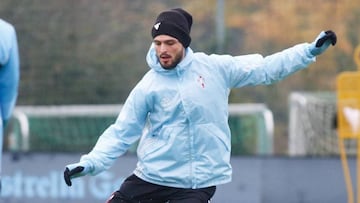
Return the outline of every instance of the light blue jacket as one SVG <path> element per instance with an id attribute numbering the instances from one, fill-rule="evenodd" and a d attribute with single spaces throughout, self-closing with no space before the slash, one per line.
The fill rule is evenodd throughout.
<path id="1" fill-rule="evenodd" d="M 231 181 L 232 168 L 230 164 L 231 136 L 228 124 L 228 96 L 231 88 L 253 85 L 267 85 L 283 79 L 287 76 L 306 67 L 311 63 L 315 61 L 315 57 L 309 52 L 309 44 L 304 43 L 264 58 L 258 54 L 233 57 L 229 55 L 207 55 L 203 53 L 194 53 L 190 48 L 186 48 L 186 56 L 173 70 L 166 70 L 161 67 L 156 57 L 154 47 L 150 47 L 147 57 L 147 63 L 151 68 L 131 92 L 122 109 L 115 123 L 102 134 L 94 148 L 88 155 L 82 156 L 81 161 L 91 166 L 91 173 L 96 174 L 111 166 L 114 161 L 127 150 L 129 146 L 140 138 L 140 142 L 137 150 L 138 162 L 134 174 L 144 180 L 153 183 L 168 186 L 184 188 L 199 188 L 223 184 Z"/>
<path id="2" fill-rule="evenodd" d="M 14 27 L 10 24 L 1 19 L 0 20 L 0 180 L 1 178 L 1 171 L 2 167 L 1 164 L 3 141 L 3 136 L 5 124 L 10 118 L 12 114 L 16 101 L 18 93 L 19 73 L 19 59 L 17 39 L 16 33 Z"/>
<path id="3" fill-rule="evenodd" d="M 4 120 L 8 120 L 11 116 L 16 100 L 18 92 L 19 74 L 19 57 L 17 39 L 16 33 L 14 27 L 10 24 L 1 19 L 0 20 L 0 117 Z"/>

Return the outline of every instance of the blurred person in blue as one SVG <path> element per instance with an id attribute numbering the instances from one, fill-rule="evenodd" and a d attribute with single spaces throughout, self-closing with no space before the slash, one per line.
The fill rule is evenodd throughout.
<path id="1" fill-rule="evenodd" d="M 323 31 L 310 43 L 301 43 L 277 53 L 264 57 L 259 54 L 236 56 L 214 54 L 210 55 L 200 52 L 194 52 L 189 46 L 191 42 L 190 32 L 193 21 L 191 14 L 180 8 L 163 11 L 159 14 L 151 29 L 153 41 L 147 54 L 146 59 L 150 69 L 131 92 L 126 101 L 114 124 L 110 125 L 99 138 L 93 149 L 87 154 L 82 156 L 79 162 L 67 165 L 64 172 L 65 184 L 72 185 L 71 179 L 89 174 L 95 175 L 109 168 L 119 156 L 123 155 L 132 144 L 140 140 L 137 150 L 138 162 L 133 172 L 111 196 L 107 203 L 131 203 L 135 202 L 152 203 L 208 203 L 215 192 L 217 185 L 231 182 L 232 168 L 230 163 L 231 135 L 228 123 L 228 98 L 231 88 L 238 88 L 246 86 L 267 85 L 277 82 L 296 72 L 305 68 L 316 61 L 316 57 L 324 52 L 331 44 L 335 45 L 337 38 L 333 31 Z"/>
<path id="2" fill-rule="evenodd" d="M 5 127 L 11 116 L 16 103 L 18 93 L 19 75 L 19 57 L 17 37 L 15 29 L 11 24 L 1 19 L 0 20 L 0 192 L 1 190 L 1 164 L 2 152 L 4 136 Z"/>

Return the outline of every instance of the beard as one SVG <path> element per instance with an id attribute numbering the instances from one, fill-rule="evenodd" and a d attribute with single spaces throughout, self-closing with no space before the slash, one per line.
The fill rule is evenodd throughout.
<path id="1" fill-rule="evenodd" d="M 172 63 L 164 63 L 159 59 L 161 66 L 165 69 L 169 70 L 174 68 L 180 63 L 184 56 L 183 57 L 183 53 L 182 51 L 178 53 L 174 56 L 174 59 L 170 62 Z M 161 55 L 160 56 L 161 58 Z"/>

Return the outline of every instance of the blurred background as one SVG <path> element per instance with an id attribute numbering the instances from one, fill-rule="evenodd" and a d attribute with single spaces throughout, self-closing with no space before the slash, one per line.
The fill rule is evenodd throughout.
<path id="1" fill-rule="evenodd" d="M 330 123 L 334 121 L 336 85 L 336 78 L 342 71 L 355 71 L 357 68 L 353 58 L 354 50 L 360 42 L 360 3 L 356 0 L 321 0 L 305 1 L 283 0 L 196 0 L 192 1 L 178 0 L 155 0 L 151 1 L 131 0 L 76 0 L 46 0 L 0 0 L 0 17 L 14 25 L 17 31 L 21 63 L 21 78 L 18 101 L 19 109 L 30 118 L 30 146 L 26 146 L 27 150 L 51 152 L 77 152 L 84 153 L 90 150 L 99 135 L 114 119 L 121 106 L 134 86 L 148 70 L 145 57 L 152 40 L 150 30 L 158 13 L 168 8 L 182 7 L 193 15 L 194 22 L 191 32 L 192 41 L 190 47 L 198 52 L 238 55 L 259 53 L 265 56 L 303 42 L 312 42 L 321 31 L 330 29 L 335 31 L 338 37 L 338 41 L 335 47 L 331 47 L 322 55 L 317 58 L 317 62 L 305 69 L 276 84 L 265 86 L 248 87 L 231 90 L 230 104 L 260 104 L 264 106 L 251 107 L 264 113 L 264 109 L 271 112 L 272 127 L 270 144 L 272 145 L 264 154 L 283 156 L 289 156 L 290 119 L 290 107 L 301 98 L 313 98 L 313 107 L 297 108 L 294 116 L 306 111 L 317 111 L 308 115 L 315 120 L 306 122 L 320 126 L 327 123 L 325 135 L 336 146 L 336 134 Z M 252 135 L 261 128 L 257 123 L 259 119 L 246 117 L 229 120 L 232 130 L 240 134 L 233 137 L 233 155 L 258 155 Z M 42 110 L 53 116 L 62 111 L 58 108 L 53 112 L 48 109 L 35 109 L 36 106 L 66 106 L 73 105 L 64 111 L 69 114 L 70 109 L 81 112 L 80 106 L 89 105 L 87 109 L 101 105 L 111 105 L 111 113 L 105 115 L 101 113 L 97 114 L 96 121 L 76 118 L 69 119 L 60 124 L 59 120 L 41 119 L 33 115 Z M 80 137 L 67 134 L 56 136 L 60 131 L 82 131 L 90 137 Z M 5 150 L 11 151 L 13 141 L 9 138 L 5 143 Z M 86 130 L 72 130 L 71 123 L 77 126 L 85 126 Z M 318 131 L 312 127 L 308 127 L 315 136 Z M 338 155 L 330 149 L 328 155 Z M 16 124 L 13 124 L 11 132 L 16 131 Z M 99 128 L 87 130 L 96 124 Z M 305 118 L 294 118 L 295 122 Z M 73 148 L 76 142 L 82 144 Z M 267 116 L 262 113 L 260 120 Z"/>
<path id="2" fill-rule="evenodd" d="M 53 105 L 76 104 L 122 104 L 130 91 L 148 69 L 145 59 L 146 54 L 151 42 L 150 30 L 158 13 L 165 9 L 177 7 L 183 7 L 193 15 L 194 21 L 191 33 L 192 39 L 191 47 L 196 51 L 211 53 L 238 55 L 257 53 L 268 55 L 302 42 L 312 42 L 321 30 L 331 29 L 337 32 L 338 42 L 335 48 L 331 48 L 306 69 L 277 84 L 266 86 L 249 87 L 233 90 L 230 96 L 230 103 L 264 103 L 273 111 L 276 126 L 274 135 L 275 153 L 284 154 L 287 150 L 288 96 L 293 91 L 334 91 L 336 75 L 342 71 L 354 70 L 353 53 L 360 40 L 358 36 L 359 31 L 360 9 L 359 2 L 354 0 L 326 0 L 304 1 L 278 0 L 274 1 L 258 0 L 226 0 L 222 1 L 212 0 L 198 0 L 194 1 L 168 0 L 145 1 L 135 0 L 108 0 L 104 1 L 88 0 L 71 1 L 67 0 L 58 1 L 54 0 L 44 1 L 30 0 L 1 0 L 0 5 L 0 16 L 14 25 L 17 30 L 21 60 L 21 78 L 18 105 Z"/>

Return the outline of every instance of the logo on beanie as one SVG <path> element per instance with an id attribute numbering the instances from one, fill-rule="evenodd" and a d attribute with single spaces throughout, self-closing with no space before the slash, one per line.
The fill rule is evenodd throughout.
<path id="1" fill-rule="evenodd" d="M 161 23 L 162 22 L 159 22 L 155 24 L 154 27 L 157 31 L 158 30 Z"/>

